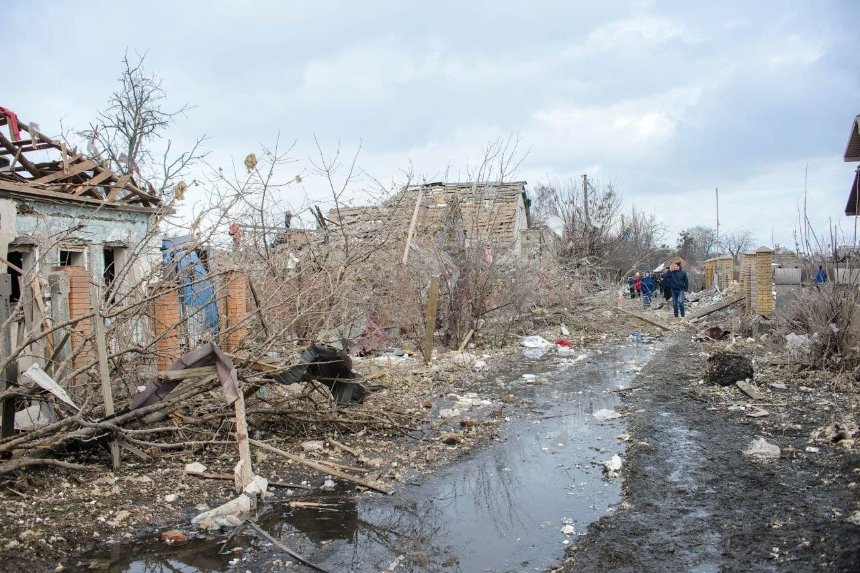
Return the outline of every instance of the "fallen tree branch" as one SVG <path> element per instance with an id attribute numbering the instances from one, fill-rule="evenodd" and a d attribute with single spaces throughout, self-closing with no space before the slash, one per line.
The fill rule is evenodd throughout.
<path id="1" fill-rule="evenodd" d="M 48 458 L 17 458 L 0 464 L 0 474 L 9 473 L 27 467 L 38 465 L 46 465 L 59 467 L 76 470 L 92 472 L 98 472 L 102 468 L 79 464 Z"/>
<path id="2" fill-rule="evenodd" d="M 378 484 L 347 474 L 325 464 L 306 459 L 301 456 L 295 455 L 255 439 L 251 439 L 250 443 L 262 449 L 282 456 L 316 470 L 357 484 L 362 486 L 385 494 L 390 495 L 392 491 Z"/>

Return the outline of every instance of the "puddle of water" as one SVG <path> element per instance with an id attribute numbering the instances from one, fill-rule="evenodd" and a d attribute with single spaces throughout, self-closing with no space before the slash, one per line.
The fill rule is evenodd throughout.
<path id="1" fill-rule="evenodd" d="M 313 562 L 330 571 L 384 571 L 395 565 L 398 571 L 496 572 L 542 570 L 560 561 L 566 546 L 577 538 L 562 534 L 563 520 L 573 525 L 577 536 L 620 501 L 620 480 L 604 481 L 601 463 L 626 449 L 615 437 L 623 431 L 624 420 L 598 421 L 592 414 L 601 409 L 613 409 L 619 402 L 617 395 L 606 390 L 627 386 L 655 347 L 636 345 L 596 353 L 574 365 L 559 364 L 557 358 L 547 358 L 524 364 L 505 382 L 508 389 L 530 405 L 535 414 L 522 413 L 500 429 L 501 440 L 421 482 L 404 485 L 393 496 L 341 494 L 315 495 L 301 498 L 333 505 L 324 509 L 288 509 L 276 500 L 270 512 L 258 522 L 262 527 Z M 269 571 L 274 560 L 282 557 L 268 542 L 239 537 L 232 543 L 247 549 L 238 555 L 217 556 L 220 541 L 193 542 L 181 548 L 133 546 L 115 550 L 105 571 L 141 572 L 172 571 Z M 537 383 L 519 377 L 523 371 L 539 373 Z"/>

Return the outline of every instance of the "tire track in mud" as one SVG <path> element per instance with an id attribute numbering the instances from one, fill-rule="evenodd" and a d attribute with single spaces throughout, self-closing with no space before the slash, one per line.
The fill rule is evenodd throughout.
<path id="1" fill-rule="evenodd" d="M 828 472 L 810 463 L 794 463 L 781 459 L 766 464 L 748 461 L 741 452 L 755 436 L 756 427 L 729 418 L 725 411 L 710 411 L 693 390 L 704 364 L 700 348 L 687 340 L 678 340 L 651 360 L 634 384 L 642 388 L 625 396 L 624 402 L 636 409 L 629 428 L 634 441 L 628 451 L 623 488 L 625 500 L 617 512 L 594 523 L 583 540 L 569 551 L 569 556 L 559 572 L 644 571 L 860 571 L 860 538 L 856 527 L 833 515 L 833 508 L 851 506 L 844 494 L 845 475 L 858 465 L 856 454 L 841 466 L 837 460 Z"/>

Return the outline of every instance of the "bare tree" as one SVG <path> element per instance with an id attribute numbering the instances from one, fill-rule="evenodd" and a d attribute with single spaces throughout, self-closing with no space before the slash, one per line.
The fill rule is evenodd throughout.
<path id="1" fill-rule="evenodd" d="M 719 245 L 716 231 L 713 227 L 695 226 L 680 232 L 677 244 L 678 253 L 691 262 L 700 262 L 717 254 Z"/>
<path id="2" fill-rule="evenodd" d="M 87 151 L 92 156 L 108 163 L 111 169 L 124 174 L 133 174 L 152 195 L 164 196 L 167 191 L 175 192 L 180 200 L 186 186 L 181 180 L 191 167 L 208 154 L 200 148 L 206 139 L 205 135 L 197 138 L 188 150 L 176 152 L 171 138 L 159 145 L 167 129 L 173 125 L 177 118 L 190 110 L 191 106 L 186 104 L 174 109 L 165 108 L 167 96 L 159 77 L 144 68 L 145 55 L 136 54 L 132 57 L 127 52 L 122 61 L 122 70 L 118 79 L 121 86 L 111 94 L 106 108 L 98 112 L 96 121 L 92 122 L 88 129 L 78 132 L 78 136 L 85 138 Z"/>
<path id="3" fill-rule="evenodd" d="M 730 255 L 737 260 L 740 254 L 750 249 L 754 244 L 754 238 L 753 233 L 747 230 L 739 229 L 722 234 L 720 238 L 720 245 L 723 252 Z"/>

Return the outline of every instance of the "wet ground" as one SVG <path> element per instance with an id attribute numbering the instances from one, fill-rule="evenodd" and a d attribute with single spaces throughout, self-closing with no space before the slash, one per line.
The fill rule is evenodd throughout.
<path id="1" fill-rule="evenodd" d="M 594 523 L 562 569 L 565 573 L 658 571 L 683 572 L 860 571 L 860 527 L 848 518 L 860 505 L 856 481 L 860 470 L 860 457 L 856 450 L 810 440 L 815 427 L 847 412 L 841 408 L 829 410 L 829 397 L 806 386 L 796 371 L 784 371 L 778 380 L 784 389 L 767 400 L 772 411 L 788 402 L 792 406 L 761 420 L 749 417 L 741 410 L 732 411 L 712 401 L 713 392 L 697 381 L 704 365 L 704 347 L 678 335 L 676 343 L 649 363 L 625 400 L 636 407 L 628 428 L 633 438 L 624 479 L 625 508 Z M 763 461 L 750 459 L 741 453 L 759 435 L 777 446 L 794 448 L 796 455 Z"/>
<path id="2" fill-rule="evenodd" d="M 552 353 L 539 358 L 522 357 L 501 372 L 492 370 L 472 391 L 488 398 L 514 394 L 519 407 L 505 411 L 509 418 L 500 428 L 497 442 L 430 476 L 408 476 L 392 496 L 334 491 L 305 496 L 300 499 L 325 505 L 319 508 L 289 509 L 285 495 L 278 492 L 258 521 L 260 526 L 304 557 L 328 571 L 543 571 L 561 561 L 565 548 L 586 531 L 588 524 L 608 513 L 620 502 L 620 481 L 604 479 L 602 463 L 617 453 L 623 455 L 627 445 L 617 437 L 625 432 L 625 419 L 601 420 L 593 414 L 618 407 L 618 389 L 629 386 L 640 366 L 652 356 L 655 346 L 632 341 L 628 345 L 562 356 Z M 87 570 L 142 572 L 175 571 L 267 571 L 280 569 L 291 560 L 269 542 L 242 533 L 225 545 L 226 554 L 218 554 L 225 536 L 195 540 L 181 547 L 169 548 L 158 542 L 113 546 L 110 552 L 77 560 Z M 561 532 L 565 525 L 573 527 L 572 536 Z M 684 448 L 682 435 L 675 446 Z M 678 467 L 680 476 L 689 469 Z"/>

